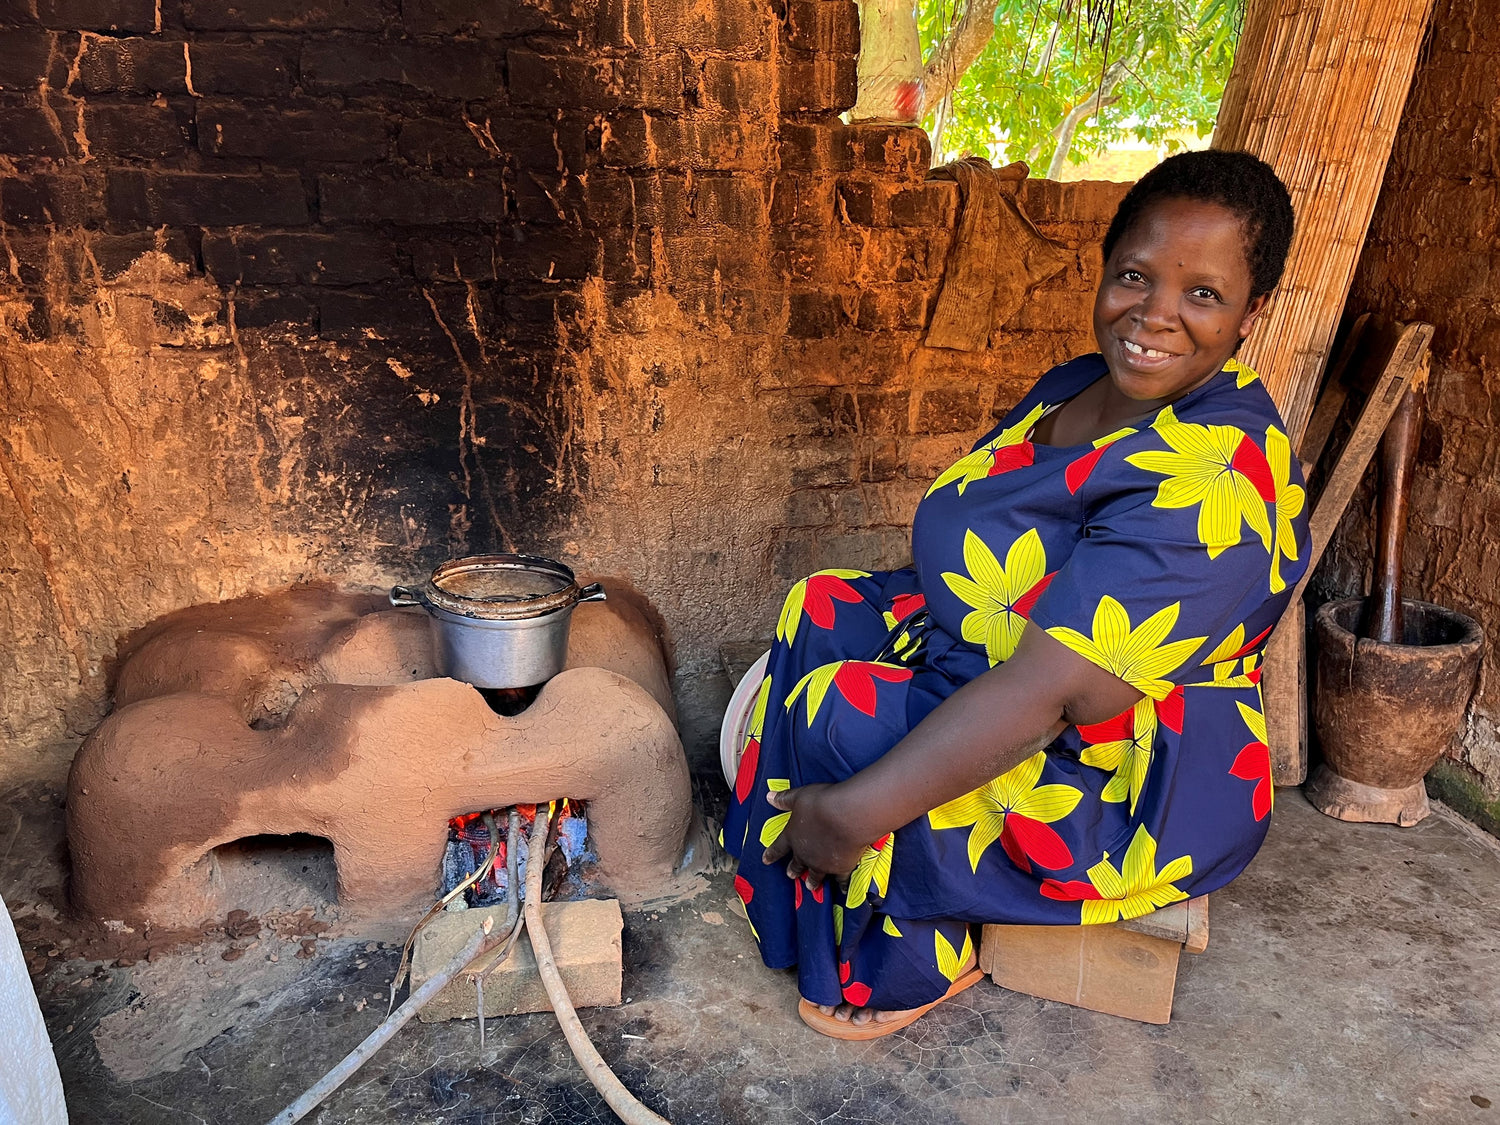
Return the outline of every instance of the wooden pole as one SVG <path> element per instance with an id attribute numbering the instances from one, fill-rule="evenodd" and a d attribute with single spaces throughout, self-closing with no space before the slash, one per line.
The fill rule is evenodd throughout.
<path id="1" fill-rule="evenodd" d="M 1306 427 L 1379 191 L 1434 0 L 1248 0 L 1243 31 L 1215 127 L 1214 147 L 1249 151 L 1267 161 L 1288 185 L 1297 214 L 1297 229 L 1284 277 L 1269 310 L 1243 348 L 1241 359 L 1260 373 L 1287 421 L 1294 449 Z"/>
<path id="2" fill-rule="evenodd" d="M 1424 410 L 1424 393 L 1416 387 L 1407 390 L 1380 443 L 1380 483 L 1374 576 L 1371 594 L 1365 605 L 1360 635 L 1388 644 L 1403 644 L 1404 628 L 1401 582 L 1401 570 L 1411 486 Z"/>

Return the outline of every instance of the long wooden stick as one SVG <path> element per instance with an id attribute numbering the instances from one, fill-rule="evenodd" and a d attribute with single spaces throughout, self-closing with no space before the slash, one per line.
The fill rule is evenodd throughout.
<path id="1" fill-rule="evenodd" d="M 338 1088 L 408 1021 L 479 954 L 492 927 L 492 919 L 486 918 L 465 946 L 438 973 L 423 984 L 402 1006 L 389 1016 L 337 1065 L 293 1103 L 271 1120 L 270 1125 L 292 1125 L 307 1115 Z"/>
<path id="2" fill-rule="evenodd" d="M 1420 388 L 1408 387 L 1380 443 L 1380 491 L 1378 495 L 1375 568 L 1371 594 L 1365 604 L 1360 635 L 1388 644 L 1402 644 L 1404 634 L 1401 571 L 1411 487 L 1423 414 L 1424 396 Z"/>
<path id="3" fill-rule="evenodd" d="M 525 923 L 542 981 L 571 1051 L 591 1083 L 626 1125 L 671 1125 L 667 1121 L 639 1102 L 623 1085 L 597 1052 L 580 1022 L 559 974 L 541 913 L 541 881 L 549 815 L 538 803 L 529 844 L 525 905 Z"/>

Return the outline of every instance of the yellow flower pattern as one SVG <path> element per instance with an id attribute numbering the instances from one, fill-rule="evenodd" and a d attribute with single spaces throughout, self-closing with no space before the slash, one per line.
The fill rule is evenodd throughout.
<path id="1" fill-rule="evenodd" d="M 1123 604 L 1107 594 L 1101 599 L 1094 614 L 1091 637 L 1063 625 L 1050 628 L 1048 633 L 1076 652 L 1135 687 L 1153 699 L 1165 700 L 1175 686 L 1165 678 L 1178 669 L 1207 638 L 1202 636 L 1166 642 L 1179 616 L 1180 602 L 1162 608 L 1133 629 Z"/>
<path id="2" fill-rule="evenodd" d="M 1045 550 L 1036 529 L 1030 529 L 1012 544 L 1002 567 L 991 549 L 972 529 L 964 537 L 963 555 L 968 576 L 946 571 L 942 576 L 952 593 L 973 610 L 964 617 L 961 629 L 963 640 L 983 646 L 992 666 L 1009 659 L 1018 645 L 1032 607 L 1045 588 L 1047 583 Z"/>

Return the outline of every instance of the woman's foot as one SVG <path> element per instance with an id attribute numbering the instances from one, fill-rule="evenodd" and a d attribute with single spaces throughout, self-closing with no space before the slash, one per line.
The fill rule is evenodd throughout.
<path id="1" fill-rule="evenodd" d="M 950 989 L 939 999 L 918 1008 L 902 1010 L 883 1010 L 843 1003 L 836 1005 L 814 1005 L 803 999 L 800 1006 L 803 1020 L 820 1032 L 839 1038 L 864 1039 L 880 1037 L 910 1024 L 933 1007 L 975 983 L 984 976 L 977 968 L 976 959 L 971 955 L 959 972 Z"/>
<path id="2" fill-rule="evenodd" d="M 859 1026 L 870 1023 L 892 1022 L 907 1016 L 912 1010 L 879 1010 L 867 1007 L 857 1007 L 846 1002 L 838 1005 L 815 1005 L 818 1011 L 837 1020 Z"/>

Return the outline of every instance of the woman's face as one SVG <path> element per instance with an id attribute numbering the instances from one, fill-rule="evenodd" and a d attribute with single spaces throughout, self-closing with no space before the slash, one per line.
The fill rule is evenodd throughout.
<path id="1" fill-rule="evenodd" d="M 1251 298 L 1252 280 L 1247 255 L 1246 231 L 1240 218 L 1222 205 L 1183 198 L 1167 198 L 1149 204 L 1115 246 L 1105 266 L 1094 309 L 1094 331 L 1115 387 L 1131 400 L 1173 402 L 1222 369 L 1265 306 L 1267 295 Z"/>

